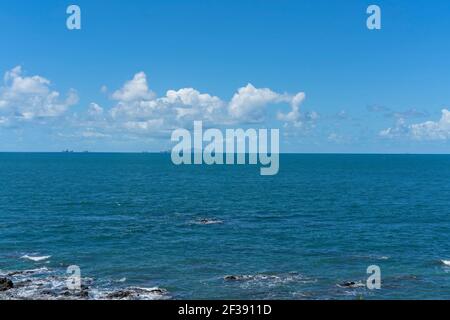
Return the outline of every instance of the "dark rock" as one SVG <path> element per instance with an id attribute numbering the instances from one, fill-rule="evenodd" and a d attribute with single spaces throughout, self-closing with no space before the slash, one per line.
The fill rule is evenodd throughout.
<path id="1" fill-rule="evenodd" d="M 30 286 L 32 284 L 32 280 L 26 279 L 28 280 L 21 281 L 14 284 L 15 289 L 16 288 L 20 288 Z"/>
<path id="2" fill-rule="evenodd" d="M 72 296 L 72 292 L 68 291 L 62 291 L 61 294 L 63 296 L 67 296 L 65 297 Z"/>
<path id="3" fill-rule="evenodd" d="M 45 295 L 49 295 L 54 296 L 56 295 L 54 291 L 49 289 L 45 289 L 41 291 L 40 294 Z"/>
<path id="4" fill-rule="evenodd" d="M 233 275 L 227 275 L 229 276 L 225 276 L 224 279 L 224 280 L 229 281 L 235 281 L 240 280 L 240 277 Z"/>
<path id="5" fill-rule="evenodd" d="M 13 283 L 10 279 L 4 278 L 0 278 L 0 291 L 6 291 L 10 289 L 14 288 L 14 284 Z"/>
<path id="6" fill-rule="evenodd" d="M 82 290 L 79 292 L 79 296 L 82 298 L 88 298 L 89 296 L 89 291 L 87 290 Z"/>
<path id="7" fill-rule="evenodd" d="M 60 293 L 60 295 L 66 297 L 70 297 L 87 298 L 89 295 L 89 291 L 87 286 L 82 285 L 81 288 L 81 290 L 73 290 L 66 288 L 62 288 L 62 290 Z"/>
<path id="8" fill-rule="evenodd" d="M 9 273 L 8 272 L 8 276 L 26 275 L 30 275 L 33 274 L 38 273 L 38 270 L 23 270 L 19 271 L 13 271 Z"/>
<path id="9" fill-rule="evenodd" d="M 343 288 L 353 288 L 351 289 L 358 288 L 366 286 L 362 283 L 361 282 L 347 281 L 348 282 L 344 282 L 338 285 L 339 286 Z"/>
<path id="10" fill-rule="evenodd" d="M 163 295 L 167 293 L 168 292 L 164 289 L 157 288 L 151 289 L 133 288 L 131 287 L 126 289 L 120 290 L 110 293 L 105 297 L 108 299 L 134 299 L 150 293 L 152 294 Z"/>
<path id="11" fill-rule="evenodd" d="M 345 282 L 341 284 L 341 286 L 346 287 L 351 287 L 356 285 L 356 283 L 352 281 L 353 282 Z"/>
<path id="12" fill-rule="evenodd" d="M 107 295 L 106 298 L 109 299 L 124 299 L 129 297 L 134 294 L 132 293 L 134 292 L 127 290 L 118 290 L 120 291 L 113 292 Z"/>
<path id="13" fill-rule="evenodd" d="M 150 292 L 153 294 L 158 294 L 162 295 L 166 293 L 167 292 L 163 289 L 162 289 L 156 288 L 158 289 L 152 289 Z"/>

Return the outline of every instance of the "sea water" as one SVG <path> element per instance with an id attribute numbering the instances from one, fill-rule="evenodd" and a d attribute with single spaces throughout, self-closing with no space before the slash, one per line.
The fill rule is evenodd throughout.
<path id="1" fill-rule="evenodd" d="M 280 155 L 280 172 L 274 176 L 260 176 L 258 165 L 220 166 L 195 165 L 173 166 L 169 154 L 25 153 L 2 153 L 0 157 L 0 275 L 41 282 L 48 287 L 63 286 L 47 279 L 64 279 L 66 267 L 79 265 L 84 282 L 88 282 L 90 299 L 98 297 L 95 293 L 131 288 L 164 288 L 164 296 L 176 299 L 341 299 L 449 299 L 450 293 L 450 250 L 450 155 Z M 371 264 L 381 267 L 381 290 L 369 290 L 364 285 L 369 275 L 366 271 Z M 22 290 L 20 294 L 30 297 L 43 297 L 38 286 Z M 351 288 L 339 285 L 350 281 L 362 284 Z M 149 298 L 161 296 L 149 294 L 140 297 Z"/>

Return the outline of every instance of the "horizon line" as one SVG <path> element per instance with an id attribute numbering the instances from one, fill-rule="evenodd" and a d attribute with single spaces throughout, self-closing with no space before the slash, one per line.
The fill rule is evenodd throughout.
<path id="1" fill-rule="evenodd" d="M 75 151 L 69 150 L 71 151 L 0 151 L 0 154 L 171 154 L 171 152 L 166 150 L 167 151 Z M 450 153 L 427 153 L 405 152 L 392 153 L 382 152 L 279 152 L 280 155 L 450 155 Z M 190 154 L 196 154 L 196 152 L 190 152 Z M 251 153 L 245 153 L 247 155 Z"/>

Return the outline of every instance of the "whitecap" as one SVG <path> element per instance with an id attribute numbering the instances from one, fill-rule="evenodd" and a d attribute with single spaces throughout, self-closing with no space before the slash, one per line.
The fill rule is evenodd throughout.
<path id="1" fill-rule="evenodd" d="M 447 266 L 450 266 L 450 260 L 441 260 L 442 263 Z"/>
<path id="2" fill-rule="evenodd" d="M 204 218 L 204 219 L 197 220 L 192 223 L 196 224 L 203 225 L 222 224 L 223 222 L 222 220 L 208 219 Z"/>
<path id="3" fill-rule="evenodd" d="M 313 283 L 317 282 L 317 279 L 310 278 L 298 273 L 292 272 L 293 273 L 281 274 L 266 274 L 244 275 L 228 275 L 222 278 L 228 282 L 234 282 L 239 283 L 239 286 L 244 289 L 248 289 L 258 287 L 272 287 L 281 286 L 292 283 L 304 284 Z"/>
<path id="4" fill-rule="evenodd" d="M 47 260 L 52 257 L 50 256 L 35 256 L 25 255 L 20 258 L 22 259 L 26 259 L 36 262 L 45 261 L 43 260 Z"/>

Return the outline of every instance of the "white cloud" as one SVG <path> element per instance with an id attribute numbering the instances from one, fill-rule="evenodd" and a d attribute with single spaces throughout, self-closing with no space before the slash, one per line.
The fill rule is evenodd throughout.
<path id="1" fill-rule="evenodd" d="M 58 117 L 68 110 L 68 108 L 78 102 L 78 97 L 75 91 L 71 90 L 63 101 L 60 97 L 60 93 L 56 91 L 51 90 L 51 85 L 50 81 L 43 77 L 39 76 L 24 76 L 22 68 L 19 66 L 11 70 L 6 72 L 4 76 L 4 86 L 0 87 L 0 114 L 9 121 L 18 120 L 30 120 L 46 118 Z"/>
<path id="2" fill-rule="evenodd" d="M 297 127 L 301 126 L 301 118 L 302 116 L 300 112 L 300 107 L 301 103 L 305 100 L 305 96 L 306 97 L 304 93 L 299 93 L 293 97 L 291 101 L 291 106 L 292 110 L 288 113 L 286 114 L 279 112 L 277 116 L 278 119 L 285 122 L 290 123 Z M 317 114 L 312 115 L 315 117 Z"/>
<path id="3" fill-rule="evenodd" d="M 221 99 L 217 97 L 201 93 L 193 88 L 185 88 L 178 90 L 169 90 L 164 97 L 149 99 L 137 99 L 125 101 L 118 101 L 117 105 L 111 109 L 110 114 L 114 121 L 119 122 L 129 121 L 136 122 L 141 122 L 139 128 L 144 128 L 153 129 L 154 125 L 143 125 L 141 124 L 150 121 L 158 121 L 159 124 L 163 122 L 168 125 L 177 126 L 195 120 L 201 120 L 213 123 L 217 121 L 221 116 L 225 105 Z"/>
<path id="4" fill-rule="evenodd" d="M 177 120 L 185 120 L 190 121 L 197 119 L 212 122 L 218 121 L 223 114 L 225 104 L 220 98 L 207 94 L 203 94 L 196 90 L 191 88 L 185 88 L 177 91 L 170 90 L 166 93 L 166 97 L 159 99 L 159 102 L 172 107 L 175 109 Z"/>
<path id="5" fill-rule="evenodd" d="M 446 140 L 450 139 L 450 111 L 443 108 L 441 118 L 437 121 L 428 121 L 420 123 L 408 125 L 405 123 L 404 119 L 400 118 L 397 122 L 395 126 L 381 131 L 380 136 L 388 138 L 407 137 L 416 140 Z"/>
<path id="6" fill-rule="evenodd" d="M 112 94 L 112 98 L 119 101 L 124 101 L 149 100 L 153 99 L 155 95 L 152 91 L 149 90 L 147 82 L 146 74 L 144 72 L 140 72 L 134 75 L 132 80 L 126 82 L 122 88 L 116 91 Z"/>
<path id="7" fill-rule="evenodd" d="M 427 121 L 422 123 L 410 125 L 412 126 L 410 128 L 412 136 L 416 139 L 421 140 L 446 140 L 450 138 L 450 111 L 446 109 L 442 109 L 442 115 L 439 121 L 435 122 L 431 121 Z"/>
<path id="8" fill-rule="evenodd" d="M 208 126 L 222 126 L 233 125 L 279 121 L 299 126 L 302 120 L 312 120 L 318 117 L 316 112 L 301 114 L 300 105 L 305 98 L 305 93 L 289 94 L 275 92 L 268 88 L 257 88 L 250 84 L 238 89 L 230 101 L 226 101 L 212 94 L 201 92 L 193 88 L 183 88 L 175 90 L 169 90 L 162 96 L 158 97 L 149 87 L 146 74 L 142 72 L 137 73 L 119 88 L 110 95 L 112 105 L 106 108 L 92 101 L 83 112 L 66 113 L 70 107 L 78 102 L 78 97 L 73 89 L 63 100 L 58 91 L 51 90 L 51 81 L 41 76 L 25 76 L 20 65 L 4 74 L 4 86 L 0 88 L 0 126 L 7 126 L 14 122 L 37 119 L 52 118 L 64 115 L 64 122 L 57 122 L 63 130 L 63 135 L 68 137 L 97 138 L 134 135 L 153 136 L 165 135 L 175 128 L 192 126 L 193 121 L 200 120 Z M 291 106 L 291 110 L 285 114 L 281 113 L 274 119 L 267 118 L 268 107 L 277 104 L 286 104 Z M 105 92 L 109 91 L 104 85 L 100 91 Z M 276 114 L 276 108 L 272 114 Z"/>
<path id="9" fill-rule="evenodd" d="M 93 117 L 102 115 L 104 110 L 103 109 L 102 107 L 95 103 L 91 103 L 89 106 L 88 110 L 88 114 Z"/>
<path id="10" fill-rule="evenodd" d="M 5 126 L 9 125 L 9 119 L 5 117 L 1 116 L 0 117 L 0 126 Z"/>
<path id="11" fill-rule="evenodd" d="M 399 118 L 401 119 L 398 119 L 395 126 L 384 130 L 380 131 L 379 136 L 385 138 L 393 138 L 402 136 L 406 136 L 408 135 L 410 130 L 409 126 L 405 124 L 405 120 L 403 118 Z"/>
<path id="12" fill-rule="evenodd" d="M 229 104 L 229 112 L 232 117 L 239 120 L 239 121 L 258 122 L 263 120 L 265 108 L 268 104 L 290 100 L 285 95 L 281 95 L 267 88 L 258 89 L 251 84 L 249 84 L 245 87 L 240 88 L 234 96 Z"/>
<path id="13" fill-rule="evenodd" d="M 257 88 L 250 84 L 237 90 L 231 101 L 227 102 L 216 96 L 206 93 L 202 93 L 192 88 L 184 88 L 177 90 L 168 90 L 164 96 L 158 97 L 148 88 L 145 74 L 141 72 L 137 74 L 111 97 L 117 104 L 110 109 L 108 114 L 110 118 L 109 125 L 110 129 L 114 127 L 133 132 L 148 133 L 167 130 L 177 127 L 191 126 L 194 120 L 201 120 L 210 125 L 219 125 L 262 122 L 265 118 L 267 106 L 271 104 L 284 103 L 290 104 L 293 109 L 292 113 L 284 118 L 282 121 L 299 123 L 301 116 L 299 106 L 304 99 L 304 93 L 299 93 L 295 95 L 279 94 L 267 88 Z M 315 112 L 302 116 L 306 119 L 318 117 Z"/>

